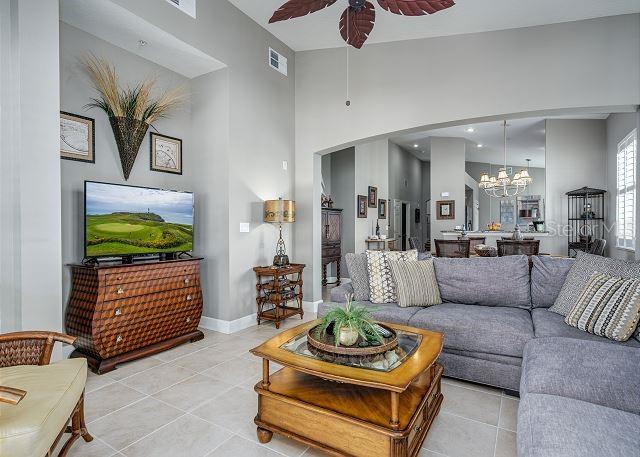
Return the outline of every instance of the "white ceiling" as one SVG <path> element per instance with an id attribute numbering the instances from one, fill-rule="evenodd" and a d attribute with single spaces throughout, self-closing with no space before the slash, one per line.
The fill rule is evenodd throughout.
<path id="1" fill-rule="evenodd" d="M 101 0 L 61 0 L 61 20 L 66 23 L 139 56 L 171 70 L 188 78 L 193 78 L 223 68 L 225 64 L 148 22 L 124 8 L 109 1 Z M 143 46 L 139 45 L 140 39 L 147 43 Z"/>
<path id="2" fill-rule="evenodd" d="M 445 137 L 462 138 L 466 140 L 466 161 L 500 164 L 504 164 L 504 148 L 503 121 L 490 122 L 464 125 L 413 133 L 389 139 L 425 162 L 430 159 L 430 137 Z M 529 118 L 508 120 L 507 135 L 507 161 L 509 165 L 520 166 L 527 166 L 527 159 L 531 159 L 530 167 L 545 167 L 545 144 L 546 140 L 545 119 L 551 118 Z M 589 115 L 558 116 L 553 118 L 590 119 L 605 119 L 609 114 L 595 114 Z M 474 132 L 467 132 L 468 128 L 473 128 Z"/>
<path id="3" fill-rule="evenodd" d="M 432 15 L 416 17 L 406 17 L 393 14 L 382 9 L 375 0 L 369 0 L 376 6 L 376 23 L 367 43 L 375 43 L 499 30 L 573 21 L 608 16 L 640 12 L 640 0 L 456 0 L 456 5 Z M 294 50 L 298 51 L 346 46 L 338 33 L 338 24 L 340 16 L 348 4 L 347 0 L 340 0 L 331 6 L 307 16 L 268 25 L 269 17 L 287 0 L 228 0 Z"/>

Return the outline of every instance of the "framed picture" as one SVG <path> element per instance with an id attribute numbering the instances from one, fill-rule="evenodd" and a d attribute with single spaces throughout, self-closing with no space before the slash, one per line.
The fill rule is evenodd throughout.
<path id="1" fill-rule="evenodd" d="M 66 112 L 60 112 L 60 156 L 62 159 L 79 161 L 91 163 L 95 163 L 95 123 L 94 119 Z"/>
<path id="2" fill-rule="evenodd" d="M 446 200 L 444 201 L 436 201 L 436 218 L 439 220 L 446 220 L 455 219 L 455 200 Z"/>
<path id="3" fill-rule="evenodd" d="M 150 170 L 176 174 L 182 174 L 182 140 L 180 139 L 152 132 L 150 134 Z"/>
<path id="4" fill-rule="evenodd" d="M 367 218 L 368 196 L 358 195 L 357 198 L 357 217 L 360 218 Z"/>
<path id="5" fill-rule="evenodd" d="M 387 217 L 387 200 L 382 199 L 378 199 L 378 219 L 386 219 Z"/>
<path id="6" fill-rule="evenodd" d="M 378 203 L 377 194 L 377 187 L 372 186 L 368 186 L 368 207 L 372 208 L 376 208 Z"/>

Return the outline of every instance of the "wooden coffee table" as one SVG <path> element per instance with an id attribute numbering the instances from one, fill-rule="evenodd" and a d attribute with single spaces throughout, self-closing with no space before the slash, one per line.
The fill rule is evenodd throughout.
<path id="1" fill-rule="evenodd" d="M 274 432 L 338 456 L 398 456 L 407 457 L 417 455 L 443 400 L 440 384 L 443 368 L 436 361 L 442 349 L 443 334 L 396 324 L 387 324 L 398 333 L 400 345 L 395 349 L 374 359 L 340 358 L 308 349 L 306 341 L 307 331 L 321 321 L 316 320 L 283 332 L 250 351 L 263 359 L 263 380 L 254 386 L 258 396 L 258 412 L 255 418 L 259 440 L 264 443 L 271 441 Z M 284 365 L 279 371 L 269 375 L 269 361 Z"/>

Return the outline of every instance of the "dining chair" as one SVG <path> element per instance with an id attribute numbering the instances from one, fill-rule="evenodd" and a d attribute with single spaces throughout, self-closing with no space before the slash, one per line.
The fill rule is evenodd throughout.
<path id="1" fill-rule="evenodd" d="M 482 244 L 486 244 L 486 237 L 474 236 L 470 236 L 466 237 L 470 242 L 470 252 L 475 252 L 475 247 L 478 245 Z M 458 240 L 462 240 L 466 238 L 463 237 L 458 237 Z"/>
<path id="2" fill-rule="evenodd" d="M 415 249 L 419 252 L 425 252 L 425 246 L 420 244 L 418 237 L 409 237 L 409 245 L 410 249 Z"/>
<path id="3" fill-rule="evenodd" d="M 591 244 L 588 250 L 588 253 L 595 255 L 604 256 L 604 253 L 606 244 L 606 240 L 604 239 L 595 239 Z"/>
<path id="4" fill-rule="evenodd" d="M 497 244 L 498 256 L 523 255 L 531 256 L 539 254 L 539 250 L 540 240 L 497 240 Z"/>
<path id="5" fill-rule="evenodd" d="M 470 239 L 458 240 L 445 240 L 435 239 L 436 252 L 436 256 L 440 257 L 459 258 L 468 258 L 470 255 Z"/>

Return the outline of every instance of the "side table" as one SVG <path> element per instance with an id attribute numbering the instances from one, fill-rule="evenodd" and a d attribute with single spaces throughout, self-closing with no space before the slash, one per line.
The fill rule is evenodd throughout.
<path id="1" fill-rule="evenodd" d="M 265 266 L 254 267 L 253 270 L 256 274 L 257 280 L 256 288 L 257 318 L 258 325 L 264 320 L 274 321 L 275 327 L 279 329 L 281 321 L 291 316 L 299 314 L 302 320 L 304 312 L 302 304 L 303 298 L 303 285 L 302 274 L 306 264 L 291 264 L 283 267 Z M 293 302 L 293 306 L 288 306 L 288 302 Z"/>

